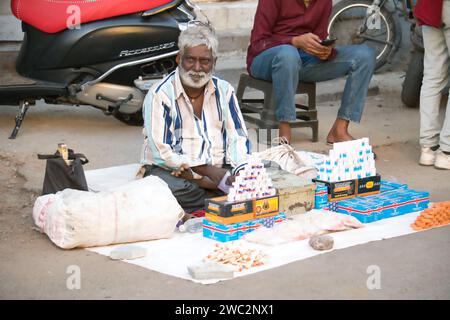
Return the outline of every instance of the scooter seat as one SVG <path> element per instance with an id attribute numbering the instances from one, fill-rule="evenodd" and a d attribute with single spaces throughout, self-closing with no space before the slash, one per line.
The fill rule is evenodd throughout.
<path id="1" fill-rule="evenodd" d="M 173 6 L 181 0 L 82 0 L 15 0 L 11 0 L 11 9 L 13 14 L 19 19 L 46 33 L 56 33 L 64 30 L 76 25 L 92 21 L 105 19 L 117 16 L 150 10 L 155 11 L 162 11 Z"/>

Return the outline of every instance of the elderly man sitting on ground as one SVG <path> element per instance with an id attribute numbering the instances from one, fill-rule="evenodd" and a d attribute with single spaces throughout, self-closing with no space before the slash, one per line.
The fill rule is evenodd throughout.
<path id="1" fill-rule="evenodd" d="M 237 166 L 245 161 L 251 150 L 247 132 L 233 88 L 229 83 L 212 75 L 217 58 L 218 42 L 213 32 L 208 26 L 197 24 L 189 27 L 180 34 L 178 45 L 180 51 L 176 59 L 178 68 L 150 89 L 144 101 L 143 112 L 145 137 L 141 162 L 145 165 L 145 176 L 156 175 L 166 182 L 177 200 L 187 213 L 203 208 L 205 198 L 214 195 L 223 194 L 234 179 L 229 169 Z"/>

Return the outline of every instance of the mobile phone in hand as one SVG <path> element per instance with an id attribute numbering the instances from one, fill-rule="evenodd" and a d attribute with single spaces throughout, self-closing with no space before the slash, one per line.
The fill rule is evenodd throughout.
<path id="1" fill-rule="evenodd" d="M 321 45 L 325 46 L 329 46 L 334 44 L 337 39 L 335 38 L 331 39 L 325 39 L 320 42 Z"/>

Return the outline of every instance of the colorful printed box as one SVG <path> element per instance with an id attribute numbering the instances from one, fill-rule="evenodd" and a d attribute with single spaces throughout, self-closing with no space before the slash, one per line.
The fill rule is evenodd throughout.
<path id="1" fill-rule="evenodd" d="M 205 218 L 210 221 L 222 224 L 229 224 L 240 223 L 256 219 L 257 218 L 267 218 L 275 216 L 279 213 L 277 212 L 267 213 L 261 214 L 257 217 L 255 213 L 252 212 L 252 213 L 237 215 L 230 217 L 223 217 L 216 215 L 208 213 L 205 214 Z"/>
<path id="2" fill-rule="evenodd" d="M 314 208 L 317 209 L 324 209 L 328 208 L 328 189 L 326 185 L 321 183 L 316 183 L 315 199 L 315 203 Z"/>
<path id="3" fill-rule="evenodd" d="M 254 212 L 253 200 L 247 200 L 232 202 L 227 202 L 227 196 L 221 196 L 223 197 L 218 197 L 205 200 L 205 207 L 207 213 L 216 215 L 224 217 L 231 217 L 237 215 L 248 214 Z"/>
<path id="4" fill-rule="evenodd" d="M 274 195 L 256 199 L 252 199 L 240 201 L 229 202 L 225 196 L 207 199 L 205 201 L 206 213 L 225 218 L 234 217 L 240 215 L 247 215 L 253 212 L 254 217 L 263 216 L 272 213 L 277 213 L 279 210 L 279 195 Z"/>
<path id="5" fill-rule="evenodd" d="M 203 226 L 203 236 L 217 241 L 225 242 L 237 240 L 241 237 L 241 223 L 230 224 L 226 225 L 214 222 L 204 219 Z"/>
<path id="6" fill-rule="evenodd" d="M 356 197 L 357 196 L 367 196 L 380 193 L 381 176 L 378 174 L 373 176 L 350 180 L 335 182 L 330 182 L 314 179 L 312 180 L 319 184 L 323 184 L 327 186 L 328 198 L 328 202 L 339 201 Z"/>
<path id="7" fill-rule="evenodd" d="M 232 241 L 240 239 L 245 233 L 251 232 L 261 227 L 271 227 L 275 224 L 280 223 L 286 219 L 285 213 L 280 213 L 273 217 L 257 219 L 240 223 L 228 224 L 222 224 L 214 222 L 204 219 L 203 226 L 203 236 L 217 241 L 224 242 Z"/>
<path id="8" fill-rule="evenodd" d="M 429 192 L 418 191 L 409 189 L 394 189 L 375 195 L 371 196 L 348 199 L 336 202 L 330 209 L 337 212 L 347 214 L 355 217 L 363 223 L 368 223 L 396 216 L 413 212 L 421 211 L 427 208 L 429 203 Z"/>
<path id="9" fill-rule="evenodd" d="M 402 184 L 388 181 L 384 180 L 381 181 L 380 191 L 383 192 L 399 189 L 406 189 L 408 188 L 406 184 Z"/>

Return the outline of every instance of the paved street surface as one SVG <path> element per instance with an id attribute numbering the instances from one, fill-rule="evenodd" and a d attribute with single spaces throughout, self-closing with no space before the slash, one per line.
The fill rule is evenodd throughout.
<path id="1" fill-rule="evenodd" d="M 74 299 L 304 299 L 392 299 L 450 299 L 450 226 L 397 238 L 380 241 L 336 251 L 238 279 L 205 286 L 165 275 L 82 250 L 64 251 L 54 246 L 47 237 L 34 229 L 31 213 L 34 201 L 42 185 L 45 163 L 37 159 L 37 153 L 53 153 L 59 142 L 65 142 L 71 148 L 86 155 L 90 161 L 86 170 L 138 162 L 142 140 L 141 128 L 127 126 L 91 107 L 49 106 L 41 102 L 30 110 L 16 140 L 7 140 L 13 126 L 16 107 L 0 107 L 0 299 Z M 362 123 L 351 127 L 351 133 L 357 137 L 369 136 L 378 156 L 377 168 L 383 177 L 408 184 L 412 188 L 429 191 L 433 201 L 450 200 L 450 172 L 417 165 L 419 150 L 418 139 L 419 117 L 418 110 L 403 107 L 399 97 L 401 88 L 401 72 L 378 75 L 372 87 L 374 93 L 368 98 Z M 311 144 L 311 129 L 295 129 L 293 145 L 298 149 L 325 153 L 329 147 L 324 143 L 326 135 L 336 115 L 339 101 L 326 101 L 319 104 L 320 142 Z M 81 290 L 67 290 L 67 268 L 72 265 L 81 267 Z M 381 289 L 369 290 L 366 284 L 369 275 L 366 270 L 373 265 L 379 266 L 381 273 Z M 319 88 L 324 95 L 330 83 Z M 235 85 L 235 79 L 229 79 Z"/>

